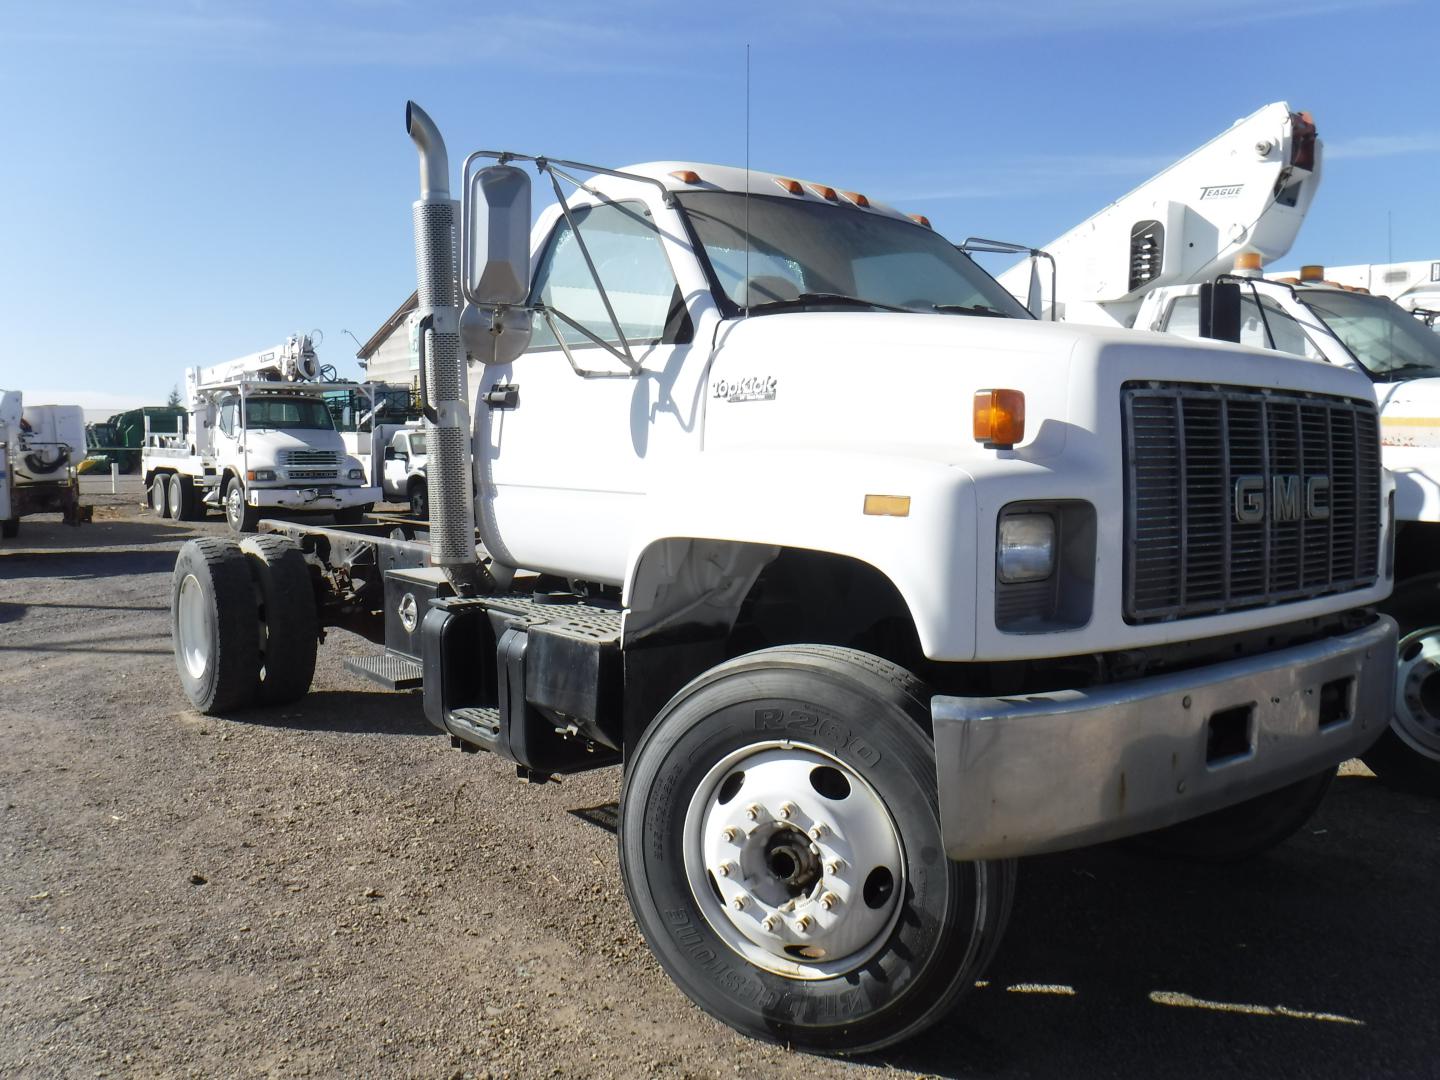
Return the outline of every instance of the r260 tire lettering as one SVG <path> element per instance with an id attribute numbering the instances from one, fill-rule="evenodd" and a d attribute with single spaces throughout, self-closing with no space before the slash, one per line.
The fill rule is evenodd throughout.
<path id="1" fill-rule="evenodd" d="M 762 708 L 754 711 L 755 730 L 774 733 L 798 733 L 809 737 L 817 742 L 848 751 L 866 766 L 875 766 L 881 759 L 880 752 L 852 733 L 850 728 L 838 720 L 801 709 Z"/>

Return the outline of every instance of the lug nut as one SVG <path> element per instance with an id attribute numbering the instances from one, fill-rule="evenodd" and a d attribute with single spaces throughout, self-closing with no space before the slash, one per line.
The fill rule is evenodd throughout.
<path id="1" fill-rule="evenodd" d="M 748 819 L 753 821 L 758 819 L 760 815 L 761 809 L 757 804 L 752 804 L 745 809 L 745 815 Z"/>
<path id="2" fill-rule="evenodd" d="M 809 837 L 813 840 L 819 840 L 829 832 L 828 827 L 823 823 L 817 822 L 808 832 Z"/>
<path id="3" fill-rule="evenodd" d="M 726 827 L 722 832 L 723 839 L 731 843 L 735 843 L 740 839 L 741 835 L 740 831 L 733 827 Z"/>
<path id="4" fill-rule="evenodd" d="M 721 877 L 729 877 L 734 869 L 734 864 L 729 862 L 725 862 L 716 867 L 716 874 Z"/>
<path id="5" fill-rule="evenodd" d="M 736 910 L 743 910 L 746 905 L 746 897 L 743 895 L 737 895 L 733 900 L 731 906 Z"/>
<path id="6" fill-rule="evenodd" d="M 845 865 L 842 859 L 837 858 L 825 863 L 825 873 L 832 876 L 838 875 Z"/>
<path id="7" fill-rule="evenodd" d="M 778 917 L 772 914 L 765 917 L 762 921 L 761 925 L 765 931 L 773 933 L 779 927 L 780 921 Z"/>
<path id="8" fill-rule="evenodd" d="M 814 923 L 812 919 L 809 915 L 803 914 L 795 920 L 795 927 L 799 933 L 806 933 Z"/>
<path id="9" fill-rule="evenodd" d="M 784 802 L 779 809 L 779 817 L 786 819 L 791 817 L 797 812 L 797 808 L 792 802 Z"/>
<path id="10" fill-rule="evenodd" d="M 827 891 L 821 897 L 819 903 L 827 910 L 831 910 L 840 903 L 840 899 L 835 893 Z"/>

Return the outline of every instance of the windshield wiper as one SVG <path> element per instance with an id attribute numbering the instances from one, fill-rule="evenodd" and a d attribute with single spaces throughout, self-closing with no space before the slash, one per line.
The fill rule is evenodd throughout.
<path id="1" fill-rule="evenodd" d="M 1388 369 L 1376 369 L 1376 377 L 1383 380 L 1399 375 L 1418 375 L 1426 377 L 1440 377 L 1440 368 L 1429 364 L 1419 363 L 1411 363 Z"/>
<path id="2" fill-rule="evenodd" d="M 1005 318 L 1011 318 L 1009 314 L 993 307 L 982 304 L 965 305 L 953 304 L 933 304 L 932 306 L 935 311 L 943 313 L 969 314 Z"/>
<path id="3" fill-rule="evenodd" d="M 767 301 L 751 305 L 750 310 L 777 310 L 793 307 L 800 307 L 816 304 L 827 304 L 865 308 L 906 313 L 914 313 L 914 309 L 898 306 L 841 293 L 823 292 L 803 292 L 794 297 Z"/>

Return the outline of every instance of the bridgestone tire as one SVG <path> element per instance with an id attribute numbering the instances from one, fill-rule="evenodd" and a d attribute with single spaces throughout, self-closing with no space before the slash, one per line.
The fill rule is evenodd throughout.
<path id="1" fill-rule="evenodd" d="M 246 707 L 254 701 L 259 681 L 260 661 L 256 591 L 247 559 L 237 543 L 225 538 L 209 537 L 184 543 L 178 555 L 172 583 L 172 636 L 182 688 L 195 708 L 216 716 Z"/>
<path id="2" fill-rule="evenodd" d="M 1416 745 L 1435 747 L 1437 711 L 1431 691 L 1437 679 L 1434 674 L 1419 681 L 1425 692 L 1410 701 L 1410 688 L 1404 676 L 1413 659 L 1408 654 L 1412 648 L 1420 649 L 1440 636 L 1440 629 L 1433 629 L 1440 620 L 1440 573 L 1433 573 L 1398 582 L 1392 595 L 1380 608 L 1399 624 L 1401 685 L 1397 687 L 1396 714 L 1374 745 L 1361 756 L 1365 764 L 1388 786 L 1423 794 L 1440 795 L 1440 753 L 1424 753 Z M 1404 738 L 1398 732 L 1407 725 L 1412 726 L 1411 739 Z"/>
<path id="3" fill-rule="evenodd" d="M 1333 783 L 1337 770 L 1333 767 L 1309 778 L 1227 808 L 1163 829 L 1133 837 L 1124 842 L 1128 847 L 1147 856 L 1208 864 L 1234 863 L 1256 856 L 1280 844 L 1300 829 L 1313 815 Z"/>
<path id="4" fill-rule="evenodd" d="M 168 489 L 169 485 L 167 476 L 164 472 L 153 475 L 149 490 L 149 503 L 151 511 L 158 517 L 168 519 L 171 515 L 169 505 Z"/>
<path id="5" fill-rule="evenodd" d="M 755 652 L 720 665 L 680 690 L 647 730 L 626 768 L 620 810 L 620 865 L 631 908 L 654 954 L 683 992 L 708 1013 L 749 1036 L 827 1054 L 864 1053 L 904 1040 L 944 1017 L 981 974 L 1002 937 L 1013 899 L 1015 861 L 956 863 L 946 859 L 940 832 L 936 770 L 926 689 L 903 669 L 862 652 L 822 646 L 791 646 Z M 763 967 L 732 944 L 738 931 L 726 925 L 718 882 L 710 871 L 715 897 L 702 903 L 686 867 L 687 845 L 712 778 L 724 775 L 732 759 L 760 775 L 762 754 L 781 759 L 801 754 L 832 761 L 836 767 L 804 765 L 817 792 L 816 772 L 841 773 L 858 780 L 829 798 L 850 799 L 861 786 L 860 806 L 882 806 L 899 846 L 900 878 L 890 895 L 894 919 L 862 948 L 837 958 L 832 969 L 811 968 L 811 979 L 770 970 L 777 962 L 762 954 Z M 747 798 L 743 774 L 729 796 L 738 808 Z M 748 846 L 762 830 L 725 830 Z M 720 783 L 717 806 L 735 779 L 733 772 Z M 873 908 L 863 866 L 854 868 L 865 882 L 864 902 Z M 818 888 L 832 887 L 828 862 Z"/>
<path id="6" fill-rule="evenodd" d="M 20 520 L 19 517 L 0 520 L 0 537 L 7 539 L 14 539 L 18 534 L 20 526 Z"/>
<path id="7" fill-rule="evenodd" d="M 259 600 L 260 652 L 257 698 L 261 705 L 278 705 L 292 701 L 308 693 L 315 668 L 318 637 L 318 619 L 311 575 L 301 549 L 291 540 L 282 536 L 262 535 L 244 538 L 240 546 L 247 557 Z"/>
<path id="8" fill-rule="evenodd" d="M 170 517 L 175 520 L 188 521 L 197 519 L 196 506 L 198 502 L 193 482 L 189 476 L 175 474 L 169 478 L 167 505 Z"/>

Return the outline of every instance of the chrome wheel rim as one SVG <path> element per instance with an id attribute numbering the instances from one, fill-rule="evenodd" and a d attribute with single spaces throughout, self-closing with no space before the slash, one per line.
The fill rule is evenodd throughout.
<path id="1" fill-rule="evenodd" d="M 833 979 L 865 964 L 885 945 L 899 917 L 906 884 L 904 853 L 893 817 L 872 786 L 846 764 L 812 745 L 765 741 L 731 753 L 710 769 L 690 800 L 683 827 L 684 866 L 691 889 L 710 926 L 740 957 L 765 970 L 797 980 Z"/>
<path id="2" fill-rule="evenodd" d="M 238 528 L 243 518 L 243 511 L 244 507 L 243 496 L 239 483 L 232 483 L 227 493 L 226 503 L 227 515 L 232 526 Z"/>
<path id="3" fill-rule="evenodd" d="M 1432 760 L 1440 760 L 1440 625 L 1417 630 L 1405 636 L 1399 644 L 1398 652 L 1396 709 L 1392 726 L 1399 738 L 1418 753 Z"/>
<path id="4" fill-rule="evenodd" d="M 152 511 L 158 515 L 166 509 L 166 498 L 165 483 L 162 477 L 156 477 L 151 481 L 150 499 Z"/>
<path id="5" fill-rule="evenodd" d="M 212 647 L 208 607 L 205 600 L 204 590 L 195 576 L 191 573 L 183 579 L 179 592 L 177 625 L 180 655 L 188 673 L 195 679 L 200 679 L 208 667 Z"/>

